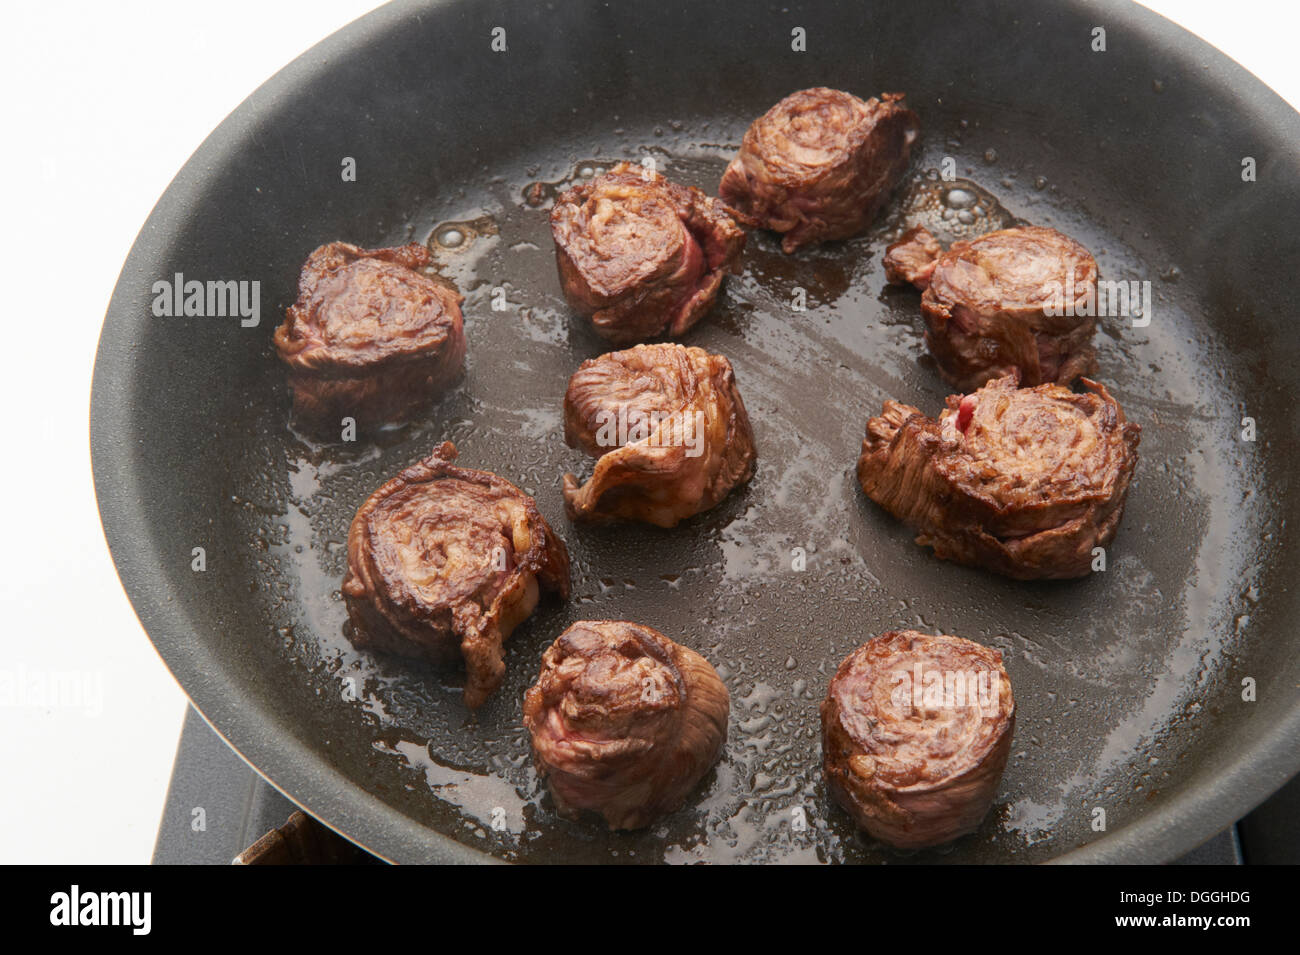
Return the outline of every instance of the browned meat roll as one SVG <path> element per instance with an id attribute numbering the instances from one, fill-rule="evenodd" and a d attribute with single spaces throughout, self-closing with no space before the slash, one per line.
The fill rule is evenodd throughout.
<path id="1" fill-rule="evenodd" d="M 903 93 L 886 93 L 865 102 L 851 94 L 827 88 L 811 88 L 788 95 L 748 128 L 739 152 L 723 176 L 719 190 L 723 200 L 764 227 L 784 234 L 781 247 L 788 254 L 809 243 L 847 238 L 863 230 L 875 217 L 906 170 L 912 146 L 920 132 L 917 115 L 902 105 Z"/>
<path id="2" fill-rule="evenodd" d="M 924 289 L 921 306 L 927 328 L 925 339 L 944 379 L 959 390 L 971 391 L 993 379 L 1016 372 L 1023 387 L 1052 382 L 1069 385 L 1082 375 L 1095 373 L 1095 292 L 1098 273 L 1095 260 L 1081 245 L 1056 230 L 1038 227 L 1019 227 L 992 232 L 969 241 L 957 241 L 943 254 L 933 236 L 923 228 L 913 229 L 886 250 L 885 263 L 888 280 Z"/>
<path id="3" fill-rule="evenodd" d="M 964 639 L 948 635 L 928 636 L 911 630 L 885 633 L 852 652 L 839 666 L 821 706 L 824 771 L 829 793 L 870 836 L 902 849 L 938 845 L 975 830 L 990 808 L 1008 757 L 1015 724 L 1015 706 L 1010 681 L 1003 667 L 1000 653 Z"/>
<path id="4" fill-rule="evenodd" d="M 726 271 L 736 272 L 747 237 L 723 204 L 695 188 L 678 185 L 644 168 L 623 162 L 596 179 L 577 185 L 558 198 L 550 216 L 562 289 L 572 308 L 591 320 L 597 333 L 617 344 L 630 344 L 661 335 L 678 336 L 696 324 L 715 301 Z"/>
<path id="5" fill-rule="evenodd" d="M 1019 390 L 1010 375 L 965 396 L 950 396 L 938 420 L 925 417 L 915 408 L 888 400 L 881 416 L 870 419 L 856 472 L 865 494 L 918 532 L 917 543 L 931 547 L 937 557 L 1022 579 L 1082 577 L 1090 573 L 1093 547 L 1108 545 L 1116 533 L 1136 461 L 1141 427 L 1126 421 L 1123 411 L 1102 385 L 1083 379 L 1091 393 L 1077 394 L 1057 384 Z"/>
<path id="6" fill-rule="evenodd" d="M 535 766 L 547 782 L 559 813 L 575 818 L 585 810 L 601 814 L 611 829 L 637 829 L 682 806 L 689 794 L 718 759 L 727 736 L 729 694 L 714 669 L 704 658 L 648 627 L 625 621 L 587 621 L 574 624 L 546 651 L 537 683 L 524 696 L 524 722 L 531 734 Z"/>
<path id="7" fill-rule="evenodd" d="M 299 282 L 299 296 L 274 334 L 275 349 L 288 368 L 296 421 L 319 434 L 338 430 L 342 417 L 352 417 L 361 427 L 403 423 L 413 417 L 461 373 L 466 347 L 460 304 L 464 297 L 417 270 L 430 260 L 428 249 L 418 244 L 370 251 L 337 241 L 317 248 L 304 265 Z"/>
<path id="8" fill-rule="evenodd" d="M 348 571 L 342 587 L 357 646 L 443 662 L 462 658 L 468 672 L 463 701 L 471 708 L 479 707 L 501 683 L 504 673 L 503 644 L 515 627 L 532 613 L 543 589 L 568 597 L 570 583 L 568 551 L 538 511 L 533 499 L 496 474 L 453 466 L 456 447 L 447 441 L 426 459 L 402 472 L 373 493 L 356 513 L 348 536 Z"/>
<path id="9" fill-rule="evenodd" d="M 671 344 L 654 344 L 606 354 L 584 362 L 570 380 L 564 402 L 565 442 L 598 458 L 591 479 L 581 486 L 573 474 L 565 474 L 563 491 L 567 512 L 574 521 L 639 520 L 666 528 L 715 505 L 736 487 L 750 480 L 755 470 L 755 449 L 749 419 L 728 359 L 697 348 Z"/>

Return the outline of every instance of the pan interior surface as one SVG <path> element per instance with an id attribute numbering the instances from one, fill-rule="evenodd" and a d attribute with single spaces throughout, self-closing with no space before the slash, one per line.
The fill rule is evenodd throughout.
<path id="1" fill-rule="evenodd" d="M 270 83 L 213 135 L 164 198 L 124 269 L 100 346 L 93 425 L 97 490 L 111 547 L 141 619 L 200 710 L 263 774 L 320 818 L 388 858 L 409 861 L 467 857 L 466 849 L 520 862 L 1039 862 L 1090 851 L 1094 857 L 1168 858 L 1210 836 L 1295 770 L 1294 745 L 1279 758 L 1274 735 L 1295 722 L 1291 522 L 1296 340 L 1268 262 L 1296 260 L 1296 124 L 1273 129 L 1174 42 L 1158 43 L 1163 20 L 1109 6 L 1111 49 L 1097 54 L 1087 42 L 1099 8 L 1062 6 L 1024 20 L 1010 3 L 976 17 L 937 5 L 681 7 L 566 5 L 550 10 L 463 3 L 388 7 L 321 45 Z M 666 177 L 713 192 L 749 121 L 788 92 L 818 84 L 869 95 L 902 89 L 924 124 L 920 151 L 888 214 L 861 237 L 784 256 L 772 235 L 756 232 L 713 312 L 682 340 L 730 358 L 754 427 L 759 470 L 749 485 L 677 529 L 575 527 L 563 517 L 561 474 L 589 475 L 590 460 L 563 444 L 560 408 L 569 374 L 607 347 L 565 306 L 556 277 L 547 196 L 618 161 L 651 158 Z M 917 293 L 886 286 L 880 257 L 892 235 L 921 218 L 954 236 L 1016 221 L 1060 228 L 1095 254 L 1103 279 L 1151 282 L 1150 324 L 1107 316 L 1098 335 L 1100 377 L 1143 433 L 1134 487 L 1104 571 L 1074 582 L 1019 583 L 937 561 L 859 491 L 853 473 L 865 422 L 891 397 L 936 414 L 948 392 L 924 352 Z M 476 714 L 461 705 L 458 672 L 359 652 L 350 645 L 341 593 L 349 521 L 369 492 L 446 439 L 456 443 L 463 466 L 495 471 L 529 493 L 571 550 L 574 591 L 568 603 L 547 599 L 507 643 L 507 681 Z M 901 853 L 860 837 L 823 790 L 817 706 L 840 659 L 875 634 L 900 628 L 957 634 L 1001 650 L 1017 696 L 1016 738 L 995 806 L 977 833 L 935 850 Z M 520 704 L 546 646 L 574 620 L 634 619 L 700 652 L 716 666 L 733 696 L 727 751 L 687 807 L 641 833 L 618 833 L 558 817 L 532 767 Z M 313 443 L 291 428 L 284 374 L 269 344 L 309 251 L 336 238 L 372 247 L 423 241 L 463 293 L 469 352 L 464 379 L 418 423 L 335 444 Z M 261 281 L 261 325 L 243 328 L 237 318 L 158 318 L 149 313 L 153 282 L 174 277 Z M 1253 793 L 1226 789 L 1234 766 L 1254 746 L 1264 752 Z M 979 202 L 973 217 L 941 176 L 952 168 Z M 1259 179 L 1242 182 L 1240 157 L 1256 156 Z M 796 25 L 814 44 L 803 55 L 789 49 Z M 491 50 L 495 26 L 505 27 L 507 51 Z M 356 160 L 355 182 L 339 175 L 345 157 Z M 206 570 L 192 570 L 193 548 L 205 548 Z"/>

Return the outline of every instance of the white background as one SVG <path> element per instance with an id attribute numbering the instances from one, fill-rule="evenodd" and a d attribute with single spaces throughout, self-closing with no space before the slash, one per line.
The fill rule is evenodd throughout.
<path id="1" fill-rule="evenodd" d="M 69 707 L 0 699 L 0 862 L 143 863 L 150 859 L 186 701 L 140 628 L 115 575 L 99 525 L 89 467 L 88 402 L 93 359 L 99 328 L 122 262 L 157 198 L 202 139 L 260 83 L 304 50 L 376 5 L 370 0 L 229 0 L 205 4 L 140 0 L 70 3 L 42 2 L 9 5 L 0 32 L 0 128 L 3 132 L 3 266 L 7 359 L 0 383 L 4 465 L 0 470 L 0 500 L 7 508 L 0 557 L 0 674 L 23 683 L 69 670 L 100 682 L 101 707 Z M 1292 39 L 1299 16 L 1290 2 L 1161 0 L 1146 4 L 1218 46 L 1295 104 L 1300 102 L 1300 71 Z"/>

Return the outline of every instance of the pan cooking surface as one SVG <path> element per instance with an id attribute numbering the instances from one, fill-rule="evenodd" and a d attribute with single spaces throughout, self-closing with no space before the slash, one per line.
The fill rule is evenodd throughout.
<path id="1" fill-rule="evenodd" d="M 226 480 L 249 596 L 292 680 L 317 695 L 362 784 L 429 826 L 504 859 L 524 861 L 1041 861 L 1092 839 L 1093 808 L 1103 807 L 1111 828 L 1140 813 L 1182 772 L 1251 612 L 1271 532 L 1253 498 L 1252 463 L 1223 411 L 1241 406 L 1240 382 L 1221 375 L 1211 332 L 1180 284 L 1176 260 L 1144 258 L 1078 209 L 1048 174 L 990 155 L 959 167 L 966 185 L 946 216 L 938 164 L 955 146 L 934 129 L 885 220 L 857 239 L 783 256 L 772 234 L 756 233 L 715 311 L 683 340 L 731 358 L 755 429 L 760 464 L 753 482 L 715 508 L 669 532 L 640 526 L 580 530 L 564 519 L 559 476 L 590 474 L 590 462 L 562 443 L 561 408 L 566 380 L 582 360 L 607 350 L 561 300 L 545 206 L 530 206 L 524 190 L 532 182 L 560 183 L 624 159 L 652 156 L 665 176 L 713 191 L 748 119 L 728 116 L 648 128 L 590 129 L 585 155 L 543 148 L 510 160 L 375 242 L 429 241 L 440 271 L 463 289 L 469 350 L 466 378 L 421 423 L 347 445 L 315 446 L 288 428 L 285 392 L 269 357 L 265 391 L 254 392 Z M 1094 252 L 1104 278 L 1153 280 L 1156 316 L 1147 329 L 1108 317 L 1099 336 L 1101 377 L 1142 430 L 1141 458 L 1123 524 L 1103 572 L 1078 582 L 1023 584 L 936 561 L 861 493 L 852 474 L 866 419 L 892 397 L 936 414 L 947 391 L 924 353 L 917 293 L 886 287 L 880 259 L 890 235 L 921 217 L 952 235 L 1022 220 L 1062 229 Z M 530 493 L 570 547 L 575 587 L 568 605 L 551 599 L 509 640 L 506 683 L 476 715 L 461 705 L 458 672 L 358 652 L 349 645 L 340 590 L 350 518 L 371 490 L 445 439 L 456 442 L 463 465 L 496 471 Z M 978 833 L 938 849 L 901 854 L 859 837 L 823 790 L 817 706 L 840 659 L 874 634 L 907 627 L 958 634 L 1001 650 L 1019 703 L 1015 743 L 996 804 Z M 687 807 L 642 833 L 619 834 L 558 818 L 532 767 L 520 704 L 546 646 L 573 620 L 635 619 L 705 654 L 733 694 L 726 755 Z M 294 275 L 299 263 L 286 257 L 277 268 Z M 791 308 L 802 287 L 806 310 Z"/>

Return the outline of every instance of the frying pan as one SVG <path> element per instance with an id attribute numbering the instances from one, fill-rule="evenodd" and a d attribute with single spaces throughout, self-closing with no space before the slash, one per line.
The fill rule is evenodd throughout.
<path id="1" fill-rule="evenodd" d="M 297 804 L 358 843 L 392 861 L 778 861 L 912 862 L 1164 861 L 1190 849 L 1258 804 L 1300 768 L 1297 643 L 1296 370 L 1300 357 L 1286 273 L 1300 257 L 1300 116 L 1234 63 L 1157 16 L 1130 4 L 558 3 L 434 2 L 385 6 L 309 51 L 258 90 L 209 137 L 164 194 L 131 251 L 108 309 L 95 367 L 91 419 L 94 477 L 105 532 L 124 586 L 150 638 L 197 708 L 237 751 Z M 783 257 L 771 235 L 757 233 L 715 310 L 685 341 L 729 356 L 754 422 L 760 467 L 751 485 L 676 530 L 575 528 L 563 518 L 559 477 L 590 465 L 561 442 L 560 411 L 565 382 L 580 361 L 607 349 L 562 304 L 544 210 L 523 200 L 531 182 L 551 189 L 620 158 L 654 157 L 667 176 L 712 190 L 748 123 L 786 93 L 817 84 L 872 94 L 903 89 L 925 125 L 915 170 L 923 191 L 951 156 L 956 174 L 989 191 L 986 213 L 1061 228 L 1093 250 L 1105 278 L 1151 281 L 1155 307 L 1148 327 L 1108 317 L 1099 336 L 1101 376 L 1144 432 L 1134 487 L 1105 571 L 1075 582 L 1019 583 L 936 561 L 859 492 L 851 476 L 865 420 L 890 397 L 936 412 L 946 391 L 923 351 L 916 293 L 886 288 L 879 260 L 899 213 L 859 238 Z M 464 464 L 496 471 L 532 493 L 573 554 L 574 598 L 544 603 L 508 644 L 506 684 L 476 715 L 462 707 L 456 672 L 353 651 L 339 594 L 348 521 L 370 491 L 444 439 L 456 441 Z M 822 787 L 816 707 L 839 660 L 871 635 L 902 626 L 962 635 L 1002 650 L 1020 705 L 1016 741 L 996 804 L 980 831 L 943 848 L 903 855 L 856 836 Z M 574 619 L 637 619 L 704 653 L 728 681 L 734 703 L 727 753 L 689 806 L 642 833 L 616 834 L 558 818 L 531 768 L 519 708 L 544 648 Z M 414 425 L 334 444 L 313 444 L 291 428 L 284 377 L 269 345 L 308 252 L 334 238 L 370 246 L 432 241 L 441 271 L 463 288 L 470 350 L 465 379 Z M 261 321 L 153 315 L 154 282 L 184 279 L 260 281 Z M 444 248 L 445 223 L 460 223 L 461 243 Z M 791 49 L 794 28 L 805 30 L 807 51 Z"/>

